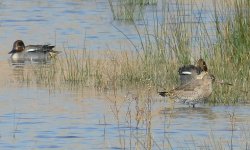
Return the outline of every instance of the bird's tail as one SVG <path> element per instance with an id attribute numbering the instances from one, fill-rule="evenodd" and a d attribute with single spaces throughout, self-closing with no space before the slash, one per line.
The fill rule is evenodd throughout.
<path id="1" fill-rule="evenodd" d="M 51 58 L 57 57 L 55 56 L 58 55 L 60 53 L 62 52 L 60 51 L 53 51 L 55 50 L 51 51 L 50 50 L 49 54 Z"/>

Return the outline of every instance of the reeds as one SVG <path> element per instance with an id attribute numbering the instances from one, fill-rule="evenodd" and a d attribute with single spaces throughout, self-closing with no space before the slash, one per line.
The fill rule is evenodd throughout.
<path id="1" fill-rule="evenodd" d="M 210 59 L 210 63 L 212 67 L 211 71 L 216 74 L 218 78 L 226 80 L 231 82 L 235 85 L 231 87 L 225 87 L 217 86 L 215 89 L 215 97 L 217 102 L 230 103 L 236 103 L 243 100 L 248 100 L 249 92 L 248 93 L 250 81 L 249 79 L 250 75 L 249 69 L 250 57 L 249 45 L 250 47 L 250 10 L 250 6 L 249 1 L 242 0 L 240 1 L 235 1 L 232 6 L 226 11 L 231 14 L 226 15 L 227 18 L 225 22 L 220 22 L 216 19 L 216 24 L 221 28 L 217 28 L 217 33 L 218 41 L 213 48 L 214 56 Z"/>
<path id="2" fill-rule="evenodd" d="M 233 149 L 238 148 L 247 150 L 249 147 L 249 128 L 248 121 L 238 121 L 242 119 L 234 110 L 229 109 L 229 111 L 225 114 L 218 109 L 220 117 L 218 117 L 210 108 L 186 109 L 182 107 L 172 108 L 167 108 L 170 103 L 155 101 L 154 90 L 147 88 L 143 89 L 139 89 L 127 94 L 125 98 L 122 96 L 111 96 L 106 98 L 110 104 L 110 108 L 115 119 L 112 121 L 118 128 L 112 128 L 112 133 L 118 137 L 119 141 L 119 148 L 128 149 L 136 149 L 198 149 Z M 214 122 L 223 123 L 223 126 L 219 125 L 219 128 L 213 125 Z M 194 119 L 190 122 L 186 122 L 182 119 Z M 155 125 L 160 126 L 159 128 L 155 128 Z M 204 120 L 200 122 L 195 119 Z M 246 127 L 241 127 L 246 123 Z M 179 133 L 181 131 L 188 133 Z M 184 135 L 186 136 L 180 136 L 179 134 Z M 222 117 L 224 120 L 221 122 Z M 115 142 L 111 144 L 116 144 Z M 201 123 L 201 125 L 197 124 Z"/>
<path id="3" fill-rule="evenodd" d="M 57 89 L 63 86 L 72 86 L 77 88 L 92 87 L 100 91 L 113 91 L 114 96 L 106 98 L 111 102 L 111 110 L 114 114 L 119 132 L 119 141 L 122 149 L 128 148 L 132 149 L 135 147 L 132 143 L 136 143 L 137 149 L 174 149 L 176 145 L 170 142 L 180 139 L 174 139 L 167 134 L 168 127 L 164 127 L 164 137 L 161 138 L 163 145 L 152 135 L 152 119 L 156 112 L 152 110 L 153 102 L 157 101 L 155 97 L 157 88 L 165 88 L 170 90 L 178 84 L 178 67 L 184 64 L 188 64 L 202 56 L 206 61 L 210 72 L 215 75 L 217 79 L 231 82 L 234 86 L 227 86 L 215 84 L 212 96 L 209 102 L 213 104 L 233 104 L 249 102 L 250 71 L 249 67 L 250 61 L 250 4 L 248 0 L 238 0 L 229 5 L 225 1 L 225 5 L 214 3 L 214 19 L 211 23 L 216 28 L 216 39 L 213 43 L 210 37 L 203 21 L 193 23 L 177 18 L 181 18 L 189 11 L 185 8 L 182 8 L 183 2 L 179 1 L 176 5 L 180 5 L 175 13 L 171 12 L 167 3 L 164 3 L 161 20 L 155 12 L 153 29 L 147 24 L 145 19 L 141 20 L 146 24 L 141 31 L 133 20 L 134 26 L 140 40 L 138 45 L 141 50 L 121 51 L 104 50 L 97 53 L 86 50 L 75 51 L 65 49 L 63 54 L 61 54 L 57 61 L 49 66 L 42 66 L 28 71 L 28 73 L 23 73 L 22 82 L 27 81 L 27 85 L 33 83 L 53 87 Z M 249 129 L 241 131 L 248 135 L 240 141 L 233 141 L 233 138 L 229 139 L 214 136 L 212 130 L 209 137 L 204 139 L 204 143 L 196 143 L 194 137 L 192 145 L 185 145 L 185 149 L 193 149 L 198 147 L 200 149 L 232 149 L 234 144 L 243 149 L 249 149 Z M 118 89 L 131 89 L 136 94 L 127 99 L 116 96 Z M 232 136 L 234 135 L 235 125 L 235 115 L 231 114 L 229 117 L 231 124 Z M 198 29 L 199 33 L 202 37 L 198 40 L 193 40 L 195 29 Z M 125 124 L 131 129 L 128 131 L 120 129 L 120 124 Z M 171 113 L 165 116 L 164 125 L 171 120 Z M 124 135 L 135 141 L 129 143 L 123 135 Z M 120 110 L 124 105 L 128 105 L 127 110 Z M 220 16 L 224 16 L 225 19 L 219 20 Z M 125 118 L 120 118 L 124 111 Z M 129 135 L 124 133 L 129 131 Z M 137 130 L 141 128 L 146 130 Z"/>
<path id="4" fill-rule="evenodd" d="M 145 7 L 145 6 L 149 5 L 153 5 L 157 4 L 157 0 L 108 0 L 111 10 L 113 17 L 114 20 L 118 20 L 126 22 L 132 22 L 141 18 L 143 18 L 143 13 L 142 13 Z"/>
<path id="5" fill-rule="evenodd" d="M 178 1 L 172 6 L 166 2 L 163 3 L 161 14 L 158 12 L 153 13 L 153 25 L 148 26 L 146 18 L 141 20 L 146 25 L 142 26 L 137 26 L 135 21 L 133 21 L 134 28 L 138 35 L 139 43 L 131 41 L 134 45 L 136 50 L 118 52 L 110 50 L 106 50 L 96 53 L 85 50 L 80 51 L 68 50 L 64 50 L 64 54 L 60 56 L 55 65 L 49 68 L 43 68 L 34 72 L 36 79 L 42 81 L 46 84 L 56 81 L 59 83 L 83 87 L 94 87 L 99 90 L 113 90 L 114 92 L 119 89 L 146 87 L 159 88 L 171 89 L 178 84 L 178 67 L 184 64 L 189 64 L 202 57 L 208 62 L 209 72 L 213 73 L 218 79 L 230 82 L 234 85 L 232 86 L 215 85 L 213 95 L 210 102 L 217 103 L 229 104 L 249 101 L 249 97 L 250 73 L 249 69 L 250 59 L 250 5 L 248 0 L 235 1 L 231 7 L 227 7 L 229 3 L 218 4 L 214 0 L 214 12 L 211 18 L 215 18 L 208 24 L 212 24 L 216 32 L 216 39 L 214 43 L 205 26 L 206 24 L 200 17 L 199 22 L 190 22 L 193 17 L 193 10 L 198 9 L 196 4 L 192 3 L 186 7 L 186 2 L 182 1 Z M 198 36 L 203 37 L 194 40 L 193 36 Z M 189 16 L 190 20 L 185 20 L 185 16 Z M 121 1 L 116 1 L 116 3 L 124 3 Z M 219 20 L 221 16 L 226 19 Z M 127 35 L 121 31 L 121 35 Z M 129 9 L 134 9 L 130 6 Z"/>

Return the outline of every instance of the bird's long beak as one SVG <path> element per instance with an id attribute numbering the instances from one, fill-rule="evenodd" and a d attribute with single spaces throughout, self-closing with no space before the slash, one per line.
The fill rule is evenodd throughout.
<path id="1" fill-rule="evenodd" d="M 228 85 L 232 86 L 234 84 L 227 82 L 226 82 L 222 80 L 215 80 L 215 82 L 226 85 Z"/>

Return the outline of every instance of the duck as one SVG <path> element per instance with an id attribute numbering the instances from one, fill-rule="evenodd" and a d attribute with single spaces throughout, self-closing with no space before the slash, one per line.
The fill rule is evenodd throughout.
<path id="1" fill-rule="evenodd" d="M 179 68 L 178 72 L 179 74 L 181 85 L 183 85 L 191 81 L 192 80 L 196 79 L 197 75 L 201 74 L 203 72 L 208 72 L 208 68 L 206 62 L 205 63 L 204 59 L 200 58 L 197 62 L 196 66 L 194 65 L 185 65 Z"/>
<path id="2" fill-rule="evenodd" d="M 202 71 L 200 74 L 196 75 L 196 78 L 189 81 L 184 84 L 181 84 L 177 87 L 167 92 L 166 91 L 162 92 L 158 92 L 158 94 L 164 97 L 169 96 L 170 98 L 175 100 L 175 102 L 183 103 L 193 107 L 194 108 L 196 104 L 204 102 L 207 98 L 208 99 L 211 94 L 213 89 L 212 86 L 215 80 L 215 76 L 205 71 Z"/>
<path id="3" fill-rule="evenodd" d="M 17 40 L 13 43 L 13 47 L 12 49 L 8 54 L 12 55 L 10 56 L 11 60 L 25 60 L 23 61 L 30 60 L 46 60 L 52 58 L 50 57 L 54 57 L 61 52 L 53 50 L 55 46 L 49 44 L 41 45 L 29 45 L 25 46 L 24 42 L 21 40 Z"/>

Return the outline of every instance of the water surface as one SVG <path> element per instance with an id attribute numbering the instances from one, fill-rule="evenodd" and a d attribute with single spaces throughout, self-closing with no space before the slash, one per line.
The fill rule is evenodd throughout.
<path id="1" fill-rule="evenodd" d="M 22 39 L 28 44 L 43 44 L 47 43 L 56 44 L 57 49 L 77 50 L 86 48 L 90 50 L 116 49 L 121 50 L 133 47 L 124 36 L 112 26 L 114 24 L 127 33 L 128 37 L 135 41 L 140 41 L 132 25 L 113 21 L 108 2 L 103 0 L 53 0 L 45 1 L 41 0 L 35 1 L 14 0 L 0 2 L 0 43 L 0 68 L 1 72 L 0 83 L 0 149 L 212 149 L 221 147 L 228 149 L 249 149 L 250 133 L 250 105 L 226 106 L 217 106 L 201 105 L 197 108 L 190 108 L 185 105 L 175 104 L 174 106 L 166 99 L 161 98 L 154 92 L 150 93 L 149 98 L 147 96 L 137 98 L 138 94 L 135 90 L 118 91 L 116 95 L 111 91 L 101 92 L 91 88 L 73 88 L 63 83 L 59 86 L 47 85 L 35 81 L 29 82 L 25 73 L 31 71 L 32 67 L 17 68 L 12 66 L 8 63 L 8 57 L 7 53 L 11 50 L 13 42 L 17 39 Z M 147 14 L 151 16 L 155 6 L 149 6 Z M 197 14 L 207 18 L 205 12 L 197 10 Z M 160 8 L 160 4 L 155 7 Z"/>

